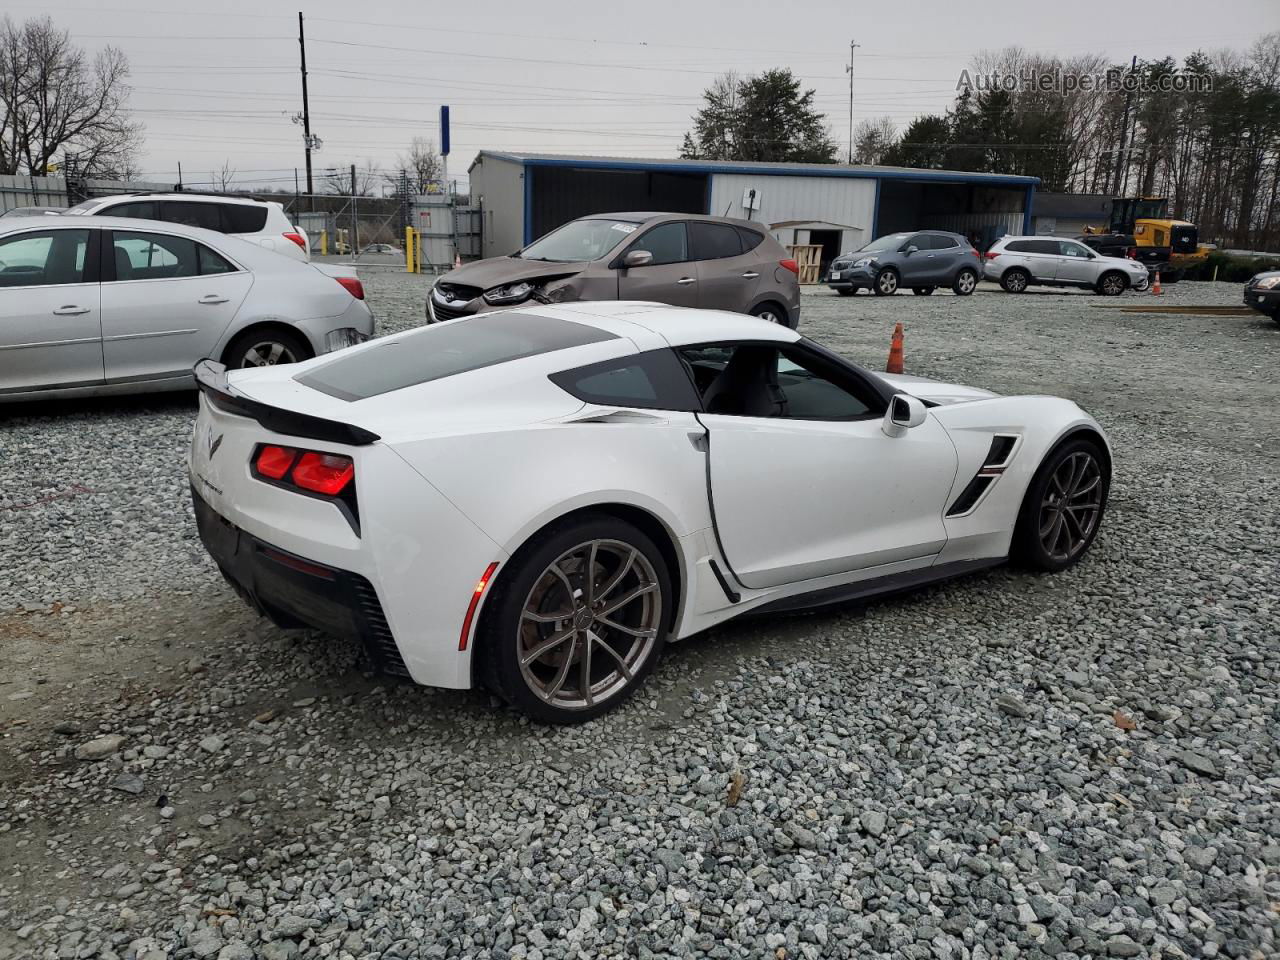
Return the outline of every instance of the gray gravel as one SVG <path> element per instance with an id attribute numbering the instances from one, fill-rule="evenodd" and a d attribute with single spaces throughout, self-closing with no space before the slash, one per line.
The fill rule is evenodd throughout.
<path id="1" fill-rule="evenodd" d="M 356 650 L 323 636 L 280 631 L 252 617 L 213 574 L 192 534 L 180 461 L 192 412 L 190 398 L 64 404 L 0 422 L 0 611 L 0 648 L 11 668 L 0 679 L 0 958 L 589 957 L 1246 957 L 1280 956 L 1280 634 L 1276 607 L 1280 407 L 1274 361 L 1280 330 L 1263 318 L 1127 314 L 1095 296 L 1043 293 L 1014 297 L 984 290 L 972 299 L 805 296 L 804 331 L 869 364 L 881 365 L 894 320 L 905 321 L 907 371 L 1019 392 L 1065 393 L 1098 415 L 1117 443 L 1117 481 L 1104 531 L 1086 563 L 1059 577 L 1034 577 L 1002 569 L 899 599 L 831 614 L 741 622 L 671 649 L 640 698 L 584 729 L 539 729 L 477 694 L 426 690 L 368 676 Z M 417 323 L 425 281 L 389 271 L 365 277 L 384 330 Z M 1238 303 L 1235 285 L 1178 284 L 1163 299 L 1124 297 L 1123 305 Z"/>

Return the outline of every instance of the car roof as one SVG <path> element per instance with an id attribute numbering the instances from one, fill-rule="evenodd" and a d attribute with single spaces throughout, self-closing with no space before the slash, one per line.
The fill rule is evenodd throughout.
<path id="1" fill-rule="evenodd" d="M 678 346 L 726 340 L 756 340 L 792 343 L 801 339 L 799 334 L 787 327 L 740 313 L 708 309 L 678 307 L 654 302 L 636 301 L 581 301 L 567 304 L 521 308 L 522 312 L 541 314 L 593 326 L 616 335 L 628 336 L 627 327 L 639 328 L 672 346 Z M 632 335 L 640 351 L 657 345 L 653 336 L 638 338 Z"/>
<path id="2" fill-rule="evenodd" d="M 759 222 L 735 218 L 693 213 L 638 211 L 628 211 L 592 214 L 577 218 L 581 220 L 608 219 L 634 222 L 639 223 L 658 222 L 666 220 L 689 220 L 729 224 L 759 231 L 767 231 L 767 225 Z"/>
<path id="3" fill-rule="evenodd" d="M 169 200 L 252 205 L 268 205 L 279 202 L 245 197 L 240 197 L 217 194 L 178 192 L 128 193 L 88 198 L 93 201 L 109 201 L 126 200 L 130 201 Z"/>

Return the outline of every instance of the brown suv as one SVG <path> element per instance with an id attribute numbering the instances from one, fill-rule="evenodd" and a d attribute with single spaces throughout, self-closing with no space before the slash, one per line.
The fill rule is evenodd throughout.
<path id="1" fill-rule="evenodd" d="M 453 270 L 437 281 L 427 299 L 427 321 L 437 322 L 529 302 L 554 303 L 587 300 L 631 300 L 656 301 L 673 305 L 728 310 L 757 316 L 795 328 L 799 322 L 800 302 L 797 266 L 785 249 L 756 223 L 726 218 L 666 213 L 614 213 L 584 217 L 565 224 L 515 254 L 471 263 Z"/>

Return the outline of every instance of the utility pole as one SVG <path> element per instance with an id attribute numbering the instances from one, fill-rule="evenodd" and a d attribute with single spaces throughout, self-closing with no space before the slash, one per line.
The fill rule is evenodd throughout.
<path id="1" fill-rule="evenodd" d="M 357 210 L 356 206 L 357 184 L 356 166 L 353 162 L 350 169 L 351 193 L 351 234 L 349 242 L 349 249 L 353 260 L 357 255 L 357 245 L 358 239 L 357 235 L 358 227 Z"/>
<path id="2" fill-rule="evenodd" d="M 313 144 L 310 125 L 304 28 L 303 21 L 303 14 L 300 10 L 298 14 L 302 96 L 303 109 L 302 113 L 304 134 L 307 192 L 313 209 L 314 203 L 314 196 L 312 166 L 312 154 Z"/>
<path id="3" fill-rule="evenodd" d="M 853 162 L 853 148 L 854 126 L 853 120 L 854 88 L 854 50 L 860 46 L 851 39 L 850 44 L 850 59 L 845 71 L 849 74 L 849 124 L 848 147 L 848 162 L 851 166 Z"/>
<path id="4" fill-rule="evenodd" d="M 182 172 L 181 161 L 177 161 L 178 175 L 177 192 L 181 192 L 183 188 L 183 176 Z"/>
<path id="5" fill-rule="evenodd" d="M 1133 95 L 1132 88 L 1126 92 L 1124 112 L 1120 132 L 1119 146 L 1116 157 L 1116 164 L 1114 177 L 1115 181 L 1114 193 L 1118 194 L 1123 190 L 1122 176 L 1127 179 L 1127 169 L 1126 138 L 1129 126 L 1129 118 Z M 1132 59 L 1130 75 L 1136 74 L 1136 54 Z"/>

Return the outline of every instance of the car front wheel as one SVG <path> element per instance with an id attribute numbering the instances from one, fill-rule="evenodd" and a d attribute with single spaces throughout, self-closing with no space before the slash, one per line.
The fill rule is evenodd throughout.
<path id="1" fill-rule="evenodd" d="M 1011 547 L 1015 558 L 1032 569 L 1053 572 L 1065 569 L 1078 561 L 1094 541 L 1104 515 L 1110 483 L 1110 470 L 1098 441 L 1090 437 L 1080 437 L 1063 442 L 1047 456 L 1030 483 L 1020 510 Z"/>
<path id="2" fill-rule="evenodd" d="M 569 519 L 542 532 L 513 557 L 486 606 L 479 633 L 482 676 L 490 689 L 532 718 L 548 723 L 571 724 L 589 720 L 615 707 L 639 686 L 658 660 L 665 640 L 673 596 L 668 569 L 660 551 L 645 533 L 628 522 L 605 515 L 588 515 Z"/>
<path id="3" fill-rule="evenodd" d="M 899 284 L 899 274 L 892 268 L 885 268 L 877 274 L 873 287 L 874 295 L 887 296 L 896 294 Z"/>
<path id="4" fill-rule="evenodd" d="M 1096 289 L 1099 294 L 1105 296 L 1117 296 L 1121 294 L 1127 289 L 1128 281 L 1123 275 L 1114 272 L 1105 274 L 1099 279 Z"/>
<path id="5" fill-rule="evenodd" d="M 966 268 L 959 271 L 953 283 L 953 290 L 955 294 L 962 296 L 966 296 L 970 295 L 975 291 L 978 281 L 977 273 L 973 270 Z"/>

